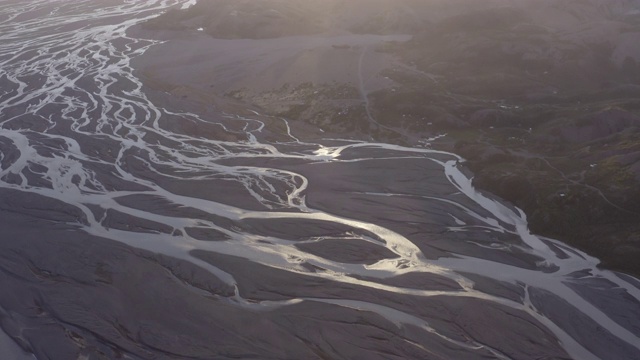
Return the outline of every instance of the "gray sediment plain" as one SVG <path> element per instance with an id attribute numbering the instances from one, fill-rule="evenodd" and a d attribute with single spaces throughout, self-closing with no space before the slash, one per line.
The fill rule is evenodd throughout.
<path id="1" fill-rule="evenodd" d="M 0 48 L 5 92 L 1 94 L 0 273 L 0 296 L 0 324 L 14 353 L 44 359 L 567 359 L 634 359 L 640 354 L 640 286 L 635 278 L 597 268 L 598 260 L 553 239 L 531 235 L 524 214 L 513 206 L 475 190 L 461 156 L 416 145 L 371 141 L 370 135 L 262 112 L 261 103 L 247 103 L 248 98 L 272 103 L 262 89 L 288 87 L 307 97 L 324 91 L 323 101 L 358 112 L 362 125 L 385 132 L 387 126 L 365 104 L 370 92 L 395 88 L 381 70 L 403 65 L 383 48 L 408 38 L 397 34 L 339 34 L 281 37 L 273 40 L 215 39 L 195 29 L 161 31 L 130 27 L 172 5 L 160 2 L 99 4 L 91 1 L 58 7 L 45 0 L 21 8 L 1 7 L 3 18 L 10 19 Z M 326 89 L 307 85 L 324 78 L 335 80 Z M 145 38 L 169 40 L 158 45 Z M 288 107 L 302 101 L 294 96 Z"/>

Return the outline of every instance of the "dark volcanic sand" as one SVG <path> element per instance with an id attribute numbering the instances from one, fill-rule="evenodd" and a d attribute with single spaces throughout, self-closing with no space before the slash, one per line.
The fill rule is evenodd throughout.
<path id="1" fill-rule="evenodd" d="M 99 25 L 156 14 L 164 7 L 155 3 L 98 5 L 87 0 L 74 9 L 42 1 L 19 10 L 40 20 L 21 33 L 22 16 L 2 25 L 1 65 L 12 85 L 0 97 L 0 164 L 0 287 L 0 325 L 12 342 L 0 336 L 0 345 L 17 354 L 16 345 L 40 359 L 214 359 L 218 358 L 301 359 L 598 359 L 631 359 L 639 357 L 640 291 L 636 280 L 596 268 L 597 260 L 554 240 L 539 238 L 528 233 L 524 216 L 514 208 L 474 191 L 457 155 L 395 145 L 323 139 L 319 129 L 252 112 L 234 100 L 215 99 L 216 108 L 205 102 L 208 95 L 180 84 L 139 83 L 128 63 L 150 42 L 127 37 L 123 28 Z M 43 89 L 24 90 L 20 80 L 45 67 Z M 136 61 L 136 74 L 144 74 L 161 53 L 162 46 Z M 29 40 L 50 53 L 40 58 L 21 45 Z M 100 15 L 94 26 L 71 15 Z M 0 15 L 11 16 L 11 7 L 0 7 Z M 167 79 L 183 78 L 167 69 Z M 78 25 L 88 26 L 86 33 L 75 31 Z"/>

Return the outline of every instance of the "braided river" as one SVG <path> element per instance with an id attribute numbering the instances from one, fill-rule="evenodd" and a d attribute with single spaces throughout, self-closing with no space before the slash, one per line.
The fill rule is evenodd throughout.
<path id="1" fill-rule="evenodd" d="M 598 260 L 557 240 L 530 234 L 524 212 L 472 187 L 472 177 L 457 154 L 416 147 L 320 137 L 312 141 L 296 132 L 295 119 L 271 119 L 249 108 L 235 113 L 213 109 L 201 112 L 152 100 L 130 63 L 159 41 L 130 37 L 126 30 L 172 7 L 188 7 L 193 2 L 176 0 L 114 1 L 26 1 L 0 0 L 0 244 L 0 350 L 11 359 L 229 359 L 640 359 L 640 281 L 630 276 L 598 268 Z"/>

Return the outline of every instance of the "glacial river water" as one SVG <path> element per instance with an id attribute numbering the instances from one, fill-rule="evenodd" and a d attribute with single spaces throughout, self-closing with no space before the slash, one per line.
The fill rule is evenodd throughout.
<path id="1" fill-rule="evenodd" d="M 177 358 L 518 359 L 640 359 L 640 282 L 632 277 L 596 268 L 599 261 L 556 240 L 530 234 L 523 212 L 473 188 L 463 159 L 454 154 L 428 149 L 334 139 L 303 140 L 284 118 L 276 131 L 259 113 L 184 112 L 150 100 L 129 64 L 155 42 L 127 37 L 126 29 L 173 6 L 188 6 L 192 3 L 178 0 L 114 1 L 24 1 L 0 0 L 0 200 L 2 220 L 0 268 L 2 291 L 0 298 L 0 351 L 12 358 L 67 359 L 71 353 L 79 359 L 108 358 Z M 115 275 L 99 284 L 75 274 L 54 253 L 71 241 L 83 241 L 87 248 L 106 240 L 149 254 L 158 254 L 207 273 L 208 280 L 199 282 L 166 264 L 183 290 L 164 294 L 151 273 L 138 289 L 119 287 Z M 20 302 L 37 304 L 39 316 L 78 351 L 62 346 L 45 332 L 33 331 L 41 326 Z M 163 295 L 130 311 L 119 300 L 141 289 L 157 291 Z M 126 314 L 147 324 L 192 316 L 183 328 L 156 330 L 153 325 L 126 324 Z M 73 312 L 99 286 L 109 286 L 115 295 Z M 99 248 L 82 260 L 104 276 Z M 209 317 L 219 319 L 210 335 L 204 322 Z M 50 286 L 80 290 L 52 294 Z M 152 314 L 140 315 L 147 306 L 161 309 Z M 29 269 L 22 277 L 15 275 L 23 264 Z"/>

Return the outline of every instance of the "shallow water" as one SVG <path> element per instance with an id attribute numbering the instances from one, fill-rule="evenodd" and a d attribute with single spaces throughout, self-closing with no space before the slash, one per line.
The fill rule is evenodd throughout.
<path id="1" fill-rule="evenodd" d="M 599 261 L 558 241 L 530 234 L 523 212 L 475 190 L 459 156 L 430 149 L 332 139 L 304 142 L 287 120 L 279 119 L 282 130 L 269 129 L 275 121 L 248 110 L 240 114 L 182 112 L 150 101 L 129 64 L 155 42 L 131 38 L 124 33 L 129 27 L 170 7 L 191 2 L 151 1 L 37 1 L 0 3 L 0 200 L 3 211 L 24 219 L 36 217 L 64 227 L 68 237 L 102 238 L 185 261 L 214 275 L 228 291 L 217 292 L 189 283 L 186 291 L 245 313 L 270 313 L 273 318 L 303 309 L 305 315 L 345 314 L 345 329 L 335 331 L 339 318 L 327 326 L 339 339 L 312 334 L 301 318 L 286 330 L 319 357 L 344 358 L 479 358 L 520 359 L 569 356 L 575 359 L 640 359 L 640 288 L 636 279 L 596 268 Z M 52 356 L 47 340 L 25 333 L 28 321 L 12 314 L 12 330 L 0 321 L 7 334 L 37 356 Z M 304 355 L 277 355 L 269 349 L 283 346 L 275 337 L 261 346 L 265 358 L 299 358 Z M 151 353 L 172 358 L 188 357 L 180 352 L 146 348 Z M 382 330 L 402 345 L 390 345 L 371 333 Z M 90 343 L 119 344 L 117 339 L 84 336 Z M 62 323 L 78 332 L 92 333 L 66 317 Z M 40 301 L 55 315 L 57 303 L 44 296 Z M 27 233 L 26 221 L 13 227 L 13 233 Z M 146 358 L 130 349 L 121 351 L 129 358 Z M 15 313 L 0 296 L 0 305 L 10 314 Z M 17 239 L 8 236 L 1 240 L 7 244 Z M 37 258 L 28 258 L 38 268 Z M 172 316 L 171 310 L 157 316 Z M 93 285 L 83 284 L 89 293 Z"/>

